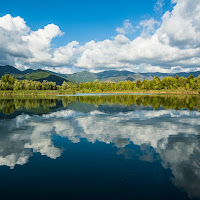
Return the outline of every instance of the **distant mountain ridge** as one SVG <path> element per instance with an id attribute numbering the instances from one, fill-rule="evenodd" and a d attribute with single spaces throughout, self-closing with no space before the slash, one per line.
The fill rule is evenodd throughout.
<path id="1" fill-rule="evenodd" d="M 22 71 L 19 70 L 12 66 L 8 65 L 4 66 L 0 66 L 0 76 L 3 76 L 5 74 L 22 74 Z"/>
<path id="2" fill-rule="evenodd" d="M 108 70 L 110 71 L 106 71 L 98 73 L 93 73 L 85 71 L 79 72 L 72 74 L 67 74 L 66 77 L 70 80 L 72 80 L 78 83 L 84 82 L 89 82 L 93 81 L 97 79 L 101 81 L 112 81 L 116 82 L 129 80 L 131 81 L 135 81 L 139 80 L 143 81 L 144 79 L 151 80 L 152 80 L 154 76 L 158 76 L 161 80 L 162 79 L 165 77 L 169 77 L 170 76 L 174 77 L 177 75 L 180 77 L 188 77 L 189 75 L 193 75 L 194 77 L 198 77 L 199 74 L 200 76 L 200 71 L 194 72 L 187 72 L 173 73 L 158 73 L 160 72 L 152 73 L 138 73 L 127 71 L 124 70 L 124 71 Z"/>
<path id="3" fill-rule="evenodd" d="M 12 66 L 8 65 L 4 66 L 0 66 L 0 77 L 1 77 L 6 74 L 10 74 L 11 75 L 15 78 L 21 80 L 25 80 L 23 79 L 29 80 L 33 80 L 43 82 L 44 80 L 49 81 L 56 82 L 57 85 L 62 85 L 63 81 L 64 81 L 68 82 L 67 78 L 62 78 L 64 77 L 59 76 L 47 71 L 39 69 L 37 70 L 28 69 L 23 71 L 21 71 Z"/>
<path id="4" fill-rule="evenodd" d="M 5 74 L 10 74 L 15 78 L 19 79 L 20 80 L 26 79 L 27 80 L 34 80 L 42 82 L 44 80 L 51 81 L 55 82 L 60 85 L 64 82 L 62 81 L 70 82 L 83 83 L 88 82 L 92 82 L 97 79 L 100 81 L 112 81 L 116 82 L 129 80 L 131 81 L 135 81 L 139 80 L 143 81 L 144 79 L 151 80 L 152 80 L 154 76 L 158 76 L 161 80 L 162 78 L 171 76 L 174 77 L 177 75 L 180 77 L 189 77 L 187 76 L 192 75 L 197 78 L 199 74 L 200 76 L 200 71 L 192 72 L 187 72 L 173 73 L 175 74 L 169 73 L 158 73 L 160 72 L 152 73 L 137 73 L 124 70 L 122 71 L 114 70 L 110 70 L 97 73 L 87 72 L 89 71 L 83 71 L 72 74 L 61 74 L 49 71 L 39 69 L 35 70 L 31 69 L 28 69 L 24 71 L 21 71 L 12 66 L 8 65 L 5 66 L 0 66 L 0 77 L 4 75 Z"/>

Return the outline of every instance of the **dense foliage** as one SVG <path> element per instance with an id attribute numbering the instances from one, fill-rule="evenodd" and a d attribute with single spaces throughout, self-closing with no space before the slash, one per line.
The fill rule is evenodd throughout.
<path id="1" fill-rule="evenodd" d="M 58 85 L 57 86 L 55 82 L 49 82 L 44 80 L 43 82 L 38 81 L 26 80 L 20 80 L 14 79 L 11 75 L 5 74 L 7 75 L 2 76 L 0 83 L 0 90 L 36 90 L 63 90 L 72 89 L 75 87 L 70 84 L 68 84 L 64 81 L 62 85 L 63 86 Z"/>
<path id="2" fill-rule="evenodd" d="M 117 83 L 109 81 L 105 82 L 100 82 L 97 80 L 93 81 L 95 82 L 81 83 L 79 84 L 78 89 L 81 92 L 86 92 L 84 93 L 93 92 L 108 92 L 127 91 L 148 90 L 166 90 L 175 91 L 179 90 L 194 91 L 200 91 L 200 75 L 197 79 L 193 77 L 195 76 L 191 75 L 187 78 L 185 78 L 176 76 L 175 78 L 171 77 L 166 77 L 161 80 L 160 81 L 159 77 L 154 77 L 152 81 L 146 80 L 142 81 L 138 80 L 135 82 L 128 81 L 120 82 Z"/>
<path id="3" fill-rule="evenodd" d="M 85 93 L 94 92 L 100 93 L 101 92 L 107 92 L 138 91 L 162 90 L 167 91 L 195 91 L 200 92 L 200 76 L 196 78 L 192 75 L 187 78 L 176 76 L 175 78 L 171 77 L 166 77 L 161 80 L 157 77 L 154 77 L 152 81 L 146 80 L 142 81 L 138 80 L 134 82 L 129 81 L 119 82 L 118 83 L 110 81 L 100 81 L 96 80 L 93 82 L 83 83 L 77 84 L 79 85 L 73 84 L 69 84 L 64 81 L 62 86 L 58 85 L 54 82 L 49 82 L 44 80 L 43 82 L 36 81 L 20 80 L 15 79 L 10 75 L 5 75 L 1 77 L 0 86 L 0 90 L 12 90 L 16 91 L 21 90 L 66 90 L 73 92 L 73 93 L 77 92 L 81 92 Z"/>

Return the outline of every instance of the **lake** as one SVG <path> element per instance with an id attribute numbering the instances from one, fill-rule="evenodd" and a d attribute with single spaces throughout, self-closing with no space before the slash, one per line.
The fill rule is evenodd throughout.
<path id="1" fill-rule="evenodd" d="M 133 199 L 168 199 L 200 199 L 200 96 L 166 95 L 132 95 L 95 95 L 44 97 L 17 96 L 13 97 L 0 97 L 0 177 L 1 199 L 7 199 L 92 199 L 114 200 Z"/>

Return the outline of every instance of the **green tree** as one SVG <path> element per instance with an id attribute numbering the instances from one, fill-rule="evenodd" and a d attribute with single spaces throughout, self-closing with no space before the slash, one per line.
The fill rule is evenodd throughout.
<path id="1" fill-rule="evenodd" d="M 11 75 L 7 74 L 4 74 L 6 75 L 2 76 L 1 81 L 6 83 L 13 84 L 14 84 L 14 79 Z"/>
<path id="2" fill-rule="evenodd" d="M 65 80 L 62 85 L 62 89 L 64 90 L 68 89 L 68 85 Z"/>
<path id="3" fill-rule="evenodd" d="M 136 82 L 136 86 L 139 90 L 141 88 L 142 84 L 140 80 L 137 80 Z"/>

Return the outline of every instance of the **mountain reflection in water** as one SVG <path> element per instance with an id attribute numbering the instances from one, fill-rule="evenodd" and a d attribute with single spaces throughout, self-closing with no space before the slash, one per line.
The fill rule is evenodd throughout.
<path id="1" fill-rule="evenodd" d="M 39 97 L 35 98 L 25 97 L 21 97 L 9 98 L 11 97 L 0 98 L 0 165 L 9 167 L 14 170 L 17 165 L 25 165 L 36 152 L 49 158 L 54 159 L 60 158 L 67 150 L 60 145 L 59 141 L 68 139 L 72 143 L 80 143 L 83 139 L 92 144 L 103 143 L 113 146 L 110 148 L 117 148 L 116 152 L 116 156 L 122 156 L 127 162 L 132 159 L 147 163 L 160 163 L 165 170 L 170 169 L 173 176 L 169 177 L 174 185 L 181 190 L 184 190 L 190 198 L 200 198 L 200 168 L 198 164 L 200 157 L 200 148 L 198 136 L 200 135 L 200 98 L 197 96 L 161 96 L 113 95 L 111 96 L 52 97 L 46 98 Z"/>

